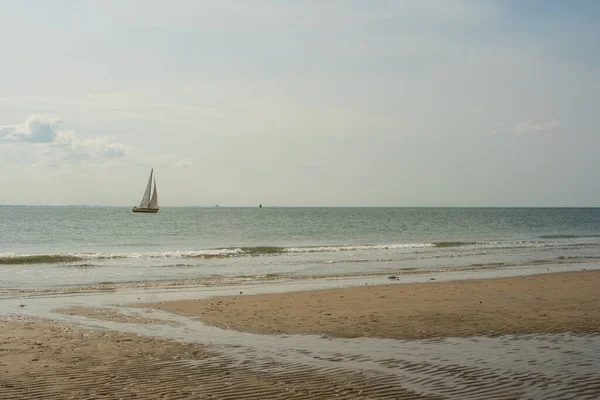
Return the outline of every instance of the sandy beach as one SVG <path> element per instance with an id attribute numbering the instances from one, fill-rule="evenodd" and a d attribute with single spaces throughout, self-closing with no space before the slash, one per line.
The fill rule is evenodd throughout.
<path id="1" fill-rule="evenodd" d="M 44 322 L 15 321 L 3 323 L 0 327 L 0 399 L 154 399 L 316 399 L 333 397 L 346 399 L 386 398 L 419 399 L 429 398 L 401 388 L 379 388 L 359 373 L 322 374 L 315 370 L 289 371 L 279 374 L 258 373 L 251 367 L 232 362 L 214 361 L 211 352 L 201 345 L 153 339 L 131 334 L 107 331 L 94 331 Z"/>
<path id="2" fill-rule="evenodd" d="M 345 289 L 248 296 L 232 296 L 200 301 L 189 300 L 164 303 L 150 306 L 191 317 L 196 317 L 209 324 L 223 328 L 263 334 L 316 334 L 337 337 L 363 337 L 406 339 L 419 339 L 454 336 L 491 336 L 522 333 L 600 332 L 600 271 L 587 271 L 570 273 L 544 274 L 520 277 L 442 282 L 369 286 Z"/>
<path id="3" fill-rule="evenodd" d="M 155 312 L 167 312 L 191 318 L 190 325 L 180 329 L 189 335 L 197 319 L 226 331 L 198 331 L 195 342 L 163 339 L 108 329 L 92 329 L 76 325 L 11 316 L 0 325 L 0 398 L 13 399 L 45 398 L 50 399 L 110 398 L 179 399 L 323 399 L 536 398 L 536 393 L 554 393 L 557 397 L 595 398 L 600 392 L 596 365 L 600 350 L 593 344 L 600 332 L 600 270 L 506 278 L 408 284 L 395 283 L 384 285 L 260 295 L 244 295 L 135 305 L 141 314 L 132 316 L 101 307 L 67 307 L 54 310 L 62 315 L 85 317 L 85 321 L 125 324 L 146 328 L 153 334 L 177 325 L 177 321 L 161 321 Z M 508 334 L 529 334 L 528 339 L 501 336 L 502 340 L 491 345 L 469 337 L 493 337 Z M 579 368 L 578 373 L 542 375 L 552 363 L 559 362 L 562 369 Z M 324 338 L 303 340 L 298 335 L 287 338 L 281 334 L 317 334 Z M 570 352 L 570 362 L 565 356 L 558 359 L 547 351 Z M 223 337 L 220 346 L 210 345 L 214 337 Z M 461 365 L 463 352 L 471 364 Z M 531 348 L 537 337 L 539 349 Z M 462 341 L 444 337 L 464 337 Z M 238 335 L 228 339 L 227 332 Z M 579 352 L 577 345 L 589 350 Z M 392 343 L 380 339 L 398 339 Z"/>

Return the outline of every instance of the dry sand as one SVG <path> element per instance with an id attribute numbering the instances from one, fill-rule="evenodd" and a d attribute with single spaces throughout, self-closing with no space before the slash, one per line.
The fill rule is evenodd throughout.
<path id="1" fill-rule="evenodd" d="M 506 278 L 457 281 L 439 283 L 399 284 L 277 294 L 222 297 L 209 300 L 189 300 L 161 303 L 153 307 L 187 316 L 194 316 L 211 325 L 248 332 L 268 334 L 317 334 L 338 337 L 368 337 L 405 339 L 479 335 L 492 336 L 515 333 L 600 332 L 600 271 L 558 273 Z"/>

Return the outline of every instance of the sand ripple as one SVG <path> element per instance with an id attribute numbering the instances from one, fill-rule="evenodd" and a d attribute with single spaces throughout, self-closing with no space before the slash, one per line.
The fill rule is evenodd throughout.
<path id="1" fill-rule="evenodd" d="M 207 331 L 208 346 L 157 339 L 125 333 L 88 330 L 53 324 L 8 322 L 3 324 L 0 337 L 0 398 L 21 399 L 141 398 L 146 399 L 484 399 L 596 399 L 600 397 L 600 335 L 515 335 L 492 338 L 453 338 L 417 341 L 369 339 L 328 339 L 311 336 L 289 336 L 271 337 L 246 335 L 247 341 L 236 342 L 225 336 L 219 344 Z M 133 324 L 139 329 L 151 329 L 149 325 Z"/>
<path id="2" fill-rule="evenodd" d="M 597 330 L 597 273 L 478 282 L 459 288 L 455 283 L 444 285 L 399 285 L 321 294 L 309 291 L 301 295 L 239 296 L 227 299 L 195 300 L 191 304 L 204 304 L 205 308 L 188 316 L 174 313 L 183 303 L 168 311 L 126 306 L 122 297 L 93 294 L 76 296 L 30 296 L 25 299 L 5 298 L 2 307 L 25 315 L 56 319 L 63 324 L 25 320 L 23 315 L 6 316 L 0 323 L 0 399 L 112 399 L 119 398 L 164 399 L 582 399 L 600 399 L 600 335 Z M 363 314 L 370 317 L 364 333 L 379 329 L 384 337 L 334 336 L 318 330 L 311 334 L 258 334 L 210 326 L 198 320 L 204 315 L 228 314 L 228 322 L 255 316 L 255 322 L 264 325 L 288 318 L 282 326 L 294 326 L 303 320 L 320 326 L 336 317 L 341 332 L 352 326 L 349 309 L 355 309 L 359 323 Z M 493 335 L 453 335 L 411 340 L 393 335 L 399 325 L 384 322 L 392 320 L 403 322 L 438 312 L 432 326 L 446 325 L 466 328 L 487 319 L 489 328 L 482 331 Z M 143 302 L 155 296 L 141 292 L 129 294 L 129 299 Z M 507 334 L 505 320 L 519 325 L 519 333 Z M 546 319 L 561 325 L 553 333 L 547 333 Z M 404 315 L 412 303 L 417 307 L 414 314 Z M 488 319 L 496 313 L 502 318 L 495 322 Z M 388 319 L 376 313 L 392 312 Z M 401 299 L 395 310 L 394 295 Z M 452 315 L 470 316 L 462 321 Z M 336 298 L 341 306 L 332 311 Z M 191 298 L 178 292 L 177 297 Z"/>

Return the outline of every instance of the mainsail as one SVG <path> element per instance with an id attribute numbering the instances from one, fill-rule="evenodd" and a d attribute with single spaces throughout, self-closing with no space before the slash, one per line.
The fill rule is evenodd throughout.
<path id="1" fill-rule="evenodd" d="M 156 181 L 153 172 L 152 168 L 145 191 L 141 201 L 139 207 L 133 207 L 132 212 L 150 213 L 156 213 L 159 211 L 158 202 L 158 196 L 156 186 Z M 152 190 L 152 183 L 154 183 L 154 190 Z M 150 195 L 152 191 L 152 196 Z"/>
<path id="2" fill-rule="evenodd" d="M 158 207 L 157 188 L 155 178 L 154 179 L 154 190 L 149 205 L 150 208 L 158 208 Z"/>
<path id="3" fill-rule="evenodd" d="M 153 168 L 149 177 L 149 179 L 143 197 L 140 203 L 140 208 L 144 207 L 148 207 L 150 203 L 150 196 L 151 188 L 153 173 Z"/>

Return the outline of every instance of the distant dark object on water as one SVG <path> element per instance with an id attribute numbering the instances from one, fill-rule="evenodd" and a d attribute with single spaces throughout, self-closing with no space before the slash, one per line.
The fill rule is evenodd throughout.
<path id="1" fill-rule="evenodd" d="M 392 275 L 387 278 L 391 280 L 397 279 L 397 277 L 393 275 Z"/>
<path id="2" fill-rule="evenodd" d="M 259 204 L 259 208 L 262 208 L 262 204 Z"/>

